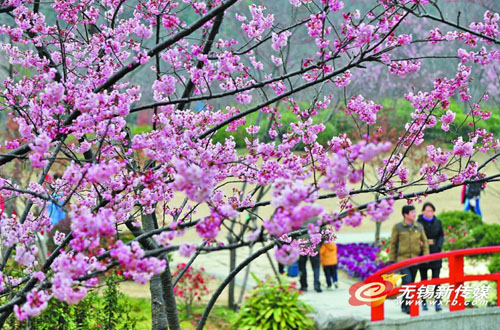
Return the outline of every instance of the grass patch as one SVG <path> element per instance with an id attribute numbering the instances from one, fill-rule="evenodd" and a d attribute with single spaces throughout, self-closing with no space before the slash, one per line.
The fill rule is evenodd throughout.
<path id="1" fill-rule="evenodd" d="M 231 322 L 235 316 L 235 312 L 229 309 L 223 305 L 216 305 L 212 310 L 205 325 L 204 329 L 214 329 L 226 330 L 231 329 Z M 193 306 L 192 315 L 192 319 L 186 319 L 184 309 L 182 305 L 178 305 L 181 329 L 186 330 L 191 330 L 196 328 L 205 308 L 205 305 Z"/>
<path id="2" fill-rule="evenodd" d="M 130 306 L 130 311 L 131 317 L 137 320 L 136 329 L 139 330 L 151 330 L 151 302 L 145 298 L 138 298 L 127 296 L 125 297 Z M 206 324 L 205 329 L 220 329 L 222 330 L 231 329 L 231 320 L 235 317 L 235 312 L 222 305 L 216 305 L 212 310 Z M 178 305 L 179 317 L 181 329 L 187 329 L 188 330 L 195 329 L 202 314 L 205 308 L 205 305 L 199 305 L 193 306 L 192 315 L 192 319 L 187 319 L 186 316 L 183 305 Z"/>
<path id="3" fill-rule="evenodd" d="M 137 320 L 136 329 L 139 330 L 147 330 L 151 329 L 151 303 L 148 299 L 144 298 L 138 298 L 127 296 L 126 295 L 126 299 L 130 305 L 130 313 L 132 317 Z"/>

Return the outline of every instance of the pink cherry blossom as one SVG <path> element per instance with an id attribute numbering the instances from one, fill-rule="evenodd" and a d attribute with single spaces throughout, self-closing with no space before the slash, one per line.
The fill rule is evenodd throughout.
<path id="1" fill-rule="evenodd" d="M 495 8 L 485 11 L 472 1 L 468 5 L 477 18 L 461 17 L 460 25 L 452 20 L 454 7 L 443 1 L 432 4 L 444 14 L 440 22 L 415 15 L 426 11 L 429 0 L 375 1 L 364 4 L 335 0 L 293 0 L 277 2 L 221 0 L 207 1 L 182 0 L 126 2 L 117 0 L 36 2 L 9 0 L 0 5 L 0 47 L 5 66 L 13 71 L 3 77 L 0 95 L 4 124 L 0 154 L 1 237 L 6 267 L 0 275 L 4 317 L 13 312 L 21 320 L 39 316 L 51 298 L 75 305 L 118 267 L 126 278 L 144 284 L 157 275 L 172 272 L 164 253 L 179 247 L 180 256 L 192 258 L 200 242 L 204 242 L 203 252 L 263 243 L 265 248 L 274 248 L 276 260 L 289 265 L 301 255 L 314 256 L 321 241 L 332 241 L 343 225 L 358 227 L 366 216 L 379 223 L 388 219 L 398 198 L 404 203 L 420 202 L 423 196 L 474 180 L 491 181 L 490 171 L 500 148 L 500 140 L 490 128 L 494 126 L 491 104 L 499 99 L 500 51 L 498 47 L 500 16 Z M 58 246 L 48 252 L 38 238 L 54 231 L 51 217 L 56 207 L 69 225 L 72 234 L 57 232 L 48 240 Z M 173 283 L 162 275 L 163 290 L 152 289 L 152 295 L 171 297 Z M 439 126 L 446 133 L 438 136 L 453 144 L 453 151 L 431 143 Z M 400 125 L 393 117 L 388 100 L 394 100 L 394 112 L 409 119 Z M 468 159 L 478 153 L 488 154 L 487 162 L 473 163 Z M 455 122 L 457 106 L 465 108 L 465 122 Z M 134 238 L 125 242 L 123 232 L 131 232 Z M 231 228 L 230 240 L 223 232 Z"/>
<path id="2" fill-rule="evenodd" d="M 442 122 L 442 126 L 441 126 L 444 131 L 449 131 L 449 124 L 454 121 L 455 117 L 455 113 L 449 110 L 447 110 L 447 112 L 443 115 L 441 116 L 440 121 Z"/>
<path id="3" fill-rule="evenodd" d="M 290 265 L 297 261 L 299 257 L 298 243 L 299 242 L 295 241 L 290 244 L 291 245 L 283 244 L 280 248 L 276 248 L 275 253 L 276 260 L 280 263 L 284 265 Z"/>
<path id="4" fill-rule="evenodd" d="M 261 39 L 261 37 L 265 30 L 270 29 L 274 21 L 274 14 L 269 14 L 265 15 L 263 10 L 267 10 L 265 6 L 257 6 L 253 4 L 249 6 L 252 17 L 252 21 L 251 19 L 248 24 L 242 24 L 242 28 L 246 33 L 249 38 L 255 38 L 259 40 Z"/>
<path id="5" fill-rule="evenodd" d="M 359 95 L 359 96 L 351 98 L 352 99 L 347 102 L 347 106 L 345 110 L 347 114 L 354 113 L 358 114 L 361 120 L 365 122 L 369 125 L 375 124 L 377 112 L 381 110 L 382 106 L 377 104 L 372 101 L 365 101 L 363 96 Z"/>
<path id="6" fill-rule="evenodd" d="M 394 201 L 393 199 L 384 199 L 379 202 L 370 203 L 367 208 L 367 214 L 370 215 L 372 220 L 378 222 L 382 222 L 388 219 L 391 214 L 392 214 Z"/>
<path id="7" fill-rule="evenodd" d="M 29 157 L 31 161 L 33 167 L 38 168 L 43 168 L 48 164 L 48 160 L 44 159 L 50 155 L 48 152 L 50 146 L 51 138 L 46 135 L 41 135 L 36 137 L 33 144 L 29 145 L 34 152 Z"/>
<path id="8" fill-rule="evenodd" d="M 288 41 L 288 37 L 292 34 L 290 33 L 292 32 L 286 31 L 279 34 L 273 33 L 272 38 L 272 47 L 275 51 L 279 51 L 280 49 L 281 48 L 286 46 Z"/>
<path id="9" fill-rule="evenodd" d="M 179 255 L 183 257 L 189 258 L 196 250 L 197 245 L 196 244 L 192 244 L 184 243 L 179 247 Z"/>
<path id="10" fill-rule="evenodd" d="M 455 155 L 462 157 L 467 157 L 471 156 L 474 152 L 474 144 L 471 142 L 464 142 L 461 136 L 456 141 L 453 150 Z"/>

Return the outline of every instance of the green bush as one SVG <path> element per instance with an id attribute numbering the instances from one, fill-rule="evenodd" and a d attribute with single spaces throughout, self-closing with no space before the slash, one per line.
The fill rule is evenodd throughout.
<path id="1" fill-rule="evenodd" d="M 445 234 L 445 238 L 443 246 L 443 250 L 445 251 L 470 248 L 478 247 L 481 239 L 479 229 L 483 224 L 481 218 L 477 215 L 471 212 L 459 211 L 449 211 L 440 213 L 438 216 L 442 223 Z M 472 234 L 474 230 L 478 230 L 477 235 Z"/>
<path id="2" fill-rule="evenodd" d="M 358 136 L 358 128 L 355 121 L 361 124 L 361 128 L 366 134 L 366 125 L 360 122 L 357 116 L 348 115 L 336 105 L 332 103 L 329 109 L 321 110 L 318 115 L 313 117 L 314 124 L 321 123 L 325 124 L 325 130 L 318 134 L 318 143 L 325 146 L 332 137 L 345 132 L 352 138 Z M 455 119 L 447 133 L 443 131 L 439 122 L 433 127 L 425 130 L 425 141 L 446 145 L 451 148 L 451 141 L 459 136 L 466 138 L 475 128 L 466 124 L 473 122 L 473 118 L 467 115 L 462 103 L 452 100 L 449 109 L 455 113 Z M 386 133 L 398 135 L 404 128 L 406 123 L 412 120 L 411 113 L 415 110 L 410 103 L 402 98 L 399 99 L 385 99 L 377 102 L 384 107 L 377 115 L 378 119 L 377 126 L 381 125 Z M 257 112 L 246 116 L 246 124 L 239 127 L 236 132 L 225 132 L 227 126 L 219 130 L 212 138 L 213 142 L 224 144 L 225 140 L 232 137 L 239 149 L 246 148 L 245 139 L 251 136 L 245 131 L 249 125 L 257 125 L 262 128 L 256 137 L 262 142 L 270 141 L 267 131 L 270 124 L 271 115 Z M 483 106 L 482 110 L 492 112 L 491 117 L 486 121 L 476 119 L 476 128 L 483 128 L 495 135 L 500 135 L 500 116 L 497 109 Z M 281 116 L 279 131 L 285 133 L 290 131 L 290 124 L 300 121 L 296 115 L 288 108 L 288 104 L 282 103 L 278 105 L 278 110 Z M 152 131 L 150 125 L 132 127 L 132 135 Z M 438 108 L 432 113 L 438 118 L 447 111 L 442 109 Z M 300 107 L 303 111 L 311 106 L 305 102 L 299 102 Z M 304 145 L 297 145 L 297 150 L 303 150 Z M 136 120 L 135 116 L 131 117 L 131 121 Z M 334 115 L 331 110 L 336 108 Z"/>
<path id="3" fill-rule="evenodd" d="M 250 135 L 246 132 L 246 128 L 251 125 L 256 125 L 260 126 L 260 131 L 256 136 L 262 143 L 271 140 L 267 133 L 270 123 L 271 115 L 265 114 L 261 114 L 259 122 L 259 113 L 252 113 L 246 117 L 246 124 L 241 126 L 234 132 L 226 132 L 226 127 L 218 131 L 212 139 L 213 143 L 219 143 L 224 144 L 225 140 L 232 137 L 234 140 L 237 148 L 246 148 L 245 138 L 250 138 Z M 325 130 L 318 134 L 317 142 L 326 147 L 328 141 L 334 136 L 345 131 L 350 131 L 356 128 L 351 118 L 342 111 L 336 113 L 328 120 L 331 110 L 324 110 L 317 116 L 313 117 L 313 124 L 323 123 L 325 126 Z M 281 119 L 279 122 L 283 125 L 277 129 L 281 133 L 286 133 L 290 131 L 290 124 L 299 122 L 297 115 L 292 112 L 283 105 L 279 105 L 279 111 L 281 115 Z M 299 144 L 296 150 L 303 150 L 304 144 Z M 302 110 L 308 107 L 305 103 L 300 105 Z"/>
<path id="4" fill-rule="evenodd" d="M 152 130 L 152 126 L 148 125 L 143 125 L 137 126 L 132 127 L 131 132 L 132 136 L 133 136 L 147 132 L 151 132 Z"/>
<path id="5" fill-rule="evenodd" d="M 48 330 L 69 330 L 92 329 L 127 330 L 132 330 L 137 328 L 136 326 L 138 319 L 132 312 L 133 307 L 127 297 L 117 289 L 116 281 L 120 278 L 114 275 L 106 278 L 106 288 L 100 297 L 96 291 L 91 291 L 86 297 L 76 304 L 70 305 L 54 298 L 49 301 L 48 306 L 39 316 L 20 322 L 12 314 L 7 320 L 7 328 L 15 330 L 27 329 Z"/>
<path id="6" fill-rule="evenodd" d="M 443 247 L 443 251 L 448 251 L 455 250 L 472 248 L 477 247 L 478 243 L 470 233 L 470 229 L 464 224 L 460 225 L 447 230 L 445 228 L 445 237 Z"/>
<path id="7" fill-rule="evenodd" d="M 473 228 L 470 234 L 473 237 L 476 242 L 480 242 L 486 234 L 487 230 L 487 226 L 483 225 L 476 226 L 478 227 Z"/>
<path id="8" fill-rule="evenodd" d="M 487 246 L 496 246 L 500 245 L 500 224 L 483 224 L 473 230 L 473 235 L 479 243 L 478 245 L 482 247 Z"/>
<path id="9" fill-rule="evenodd" d="M 500 272 L 500 254 L 494 254 L 492 258 L 489 265 L 488 264 L 488 269 L 490 273 L 495 273 Z"/>
<path id="10" fill-rule="evenodd" d="M 464 224 L 471 229 L 482 224 L 483 223 L 480 216 L 471 212 L 461 211 L 447 211 L 439 214 L 438 217 L 441 221 L 444 229 L 449 229 L 449 227 L 457 227 Z"/>
<path id="11" fill-rule="evenodd" d="M 466 138 L 468 133 L 472 132 L 474 128 L 466 124 L 473 122 L 474 118 L 466 114 L 469 108 L 464 108 L 464 104 L 452 99 L 448 109 L 455 113 L 455 121 L 450 125 L 450 129 L 447 133 L 443 131 L 439 122 L 432 128 L 426 129 L 424 140 L 440 142 L 451 146 L 451 140 L 459 136 Z M 411 121 L 411 112 L 415 111 L 410 103 L 403 99 L 384 99 L 380 104 L 385 108 L 381 111 L 386 111 L 392 108 L 396 110 L 393 116 L 395 120 L 391 125 L 399 125 L 399 120 L 406 122 Z M 491 117 L 485 121 L 475 118 L 476 124 L 476 128 L 483 128 L 495 135 L 500 134 L 500 116 L 497 109 L 483 105 L 482 110 L 492 112 Z M 447 111 L 438 108 L 432 113 L 438 118 Z"/>
<path id="12" fill-rule="evenodd" d="M 487 224 L 483 223 L 480 217 L 472 212 L 458 211 L 452 211 L 450 212 L 444 212 L 438 215 L 438 217 L 442 222 L 445 234 L 445 241 L 443 247 L 445 251 L 451 250 L 490 246 L 496 246 L 500 245 L 500 224 Z"/>
<path id="13" fill-rule="evenodd" d="M 299 299 L 299 293 L 294 284 L 290 284 L 284 276 L 279 278 L 279 282 L 276 278 L 265 281 L 260 281 L 253 273 L 252 275 L 258 284 L 243 305 L 233 323 L 234 329 L 303 329 L 314 329 L 314 322 L 305 314 L 312 312 L 313 308 Z"/>

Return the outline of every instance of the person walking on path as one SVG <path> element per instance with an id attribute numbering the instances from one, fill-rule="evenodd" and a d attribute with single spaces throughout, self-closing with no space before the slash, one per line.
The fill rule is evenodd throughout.
<path id="1" fill-rule="evenodd" d="M 51 219 L 51 224 L 54 226 L 58 224 L 58 223 L 66 218 L 66 213 L 60 205 L 63 201 L 62 200 L 62 194 L 58 194 L 55 190 L 51 195 L 52 199 L 49 203 L 47 209 L 48 215 Z M 62 177 L 58 174 L 55 174 L 52 179 L 48 174 L 46 178 L 47 183 L 54 183 Z"/>
<path id="2" fill-rule="evenodd" d="M 403 221 L 393 226 L 390 242 L 389 261 L 392 262 L 397 262 L 416 257 L 429 254 L 429 244 L 422 225 L 415 221 L 416 219 L 416 211 L 414 206 L 411 205 L 407 205 L 402 208 Z M 402 277 L 402 284 L 406 285 L 414 282 L 418 267 L 419 266 L 410 266 L 400 271 L 401 274 L 406 275 Z M 409 306 L 410 302 L 408 298 L 404 296 L 401 307 L 403 312 L 409 314 Z"/>
<path id="3" fill-rule="evenodd" d="M 480 195 L 483 188 L 483 183 L 479 182 L 473 182 L 463 186 L 461 197 L 461 203 L 464 204 L 464 211 L 471 211 L 482 217 L 482 213 L 480 207 Z M 478 174 L 472 179 L 475 180 L 481 178 Z M 478 164 L 472 160 L 471 163 L 473 165 Z"/>
<path id="4" fill-rule="evenodd" d="M 465 196 L 464 205 L 464 211 L 468 211 L 470 210 L 478 215 L 482 218 L 482 213 L 480 207 L 480 196 L 482 189 L 482 183 L 478 183 L 474 182 L 466 185 L 465 190 L 464 198 Z"/>
<path id="5" fill-rule="evenodd" d="M 441 221 L 434 215 L 435 211 L 434 205 L 429 202 L 425 202 L 422 209 L 423 214 L 419 215 L 417 222 L 423 226 L 429 245 L 429 251 L 431 254 L 441 252 L 444 241 L 444 233 Z M 419 268 L 421 280 L 428 280 L 428 270 L 432 270 L 432 278 L 440 278 L 440 271 L 442 264 L 442 259 L 431 261 L 431 262 L 420 264 Z M 442 311 L 440 300 L 436 298 L 435 305 L 436 311 Z M 425 299 L 423 299 L 422 303 L 423 311 L 428 310 L 427 304 Z M 435 293 L 438 289 L 439 285 L 435 285 Z"/>
<path id="6" fill-rule="evenodd" d="M 327 286 L 327 290 L 331 290 L 332 281 L 336 289 L 338 288 L 337 267 L 337 261 L 338 263 L 337 254 L 337 248 L 336 244 L 332 241 L 331 243 L 325 243 L 321 246 L 320 251 L 320 260 L 323 267 L 324 273 L 326 278 Z"/>
<path id="7" fill-rule="evenodd" d="M 319 293 L 322 292 L 320 285 L 320 261 L 319 250 L 320 246 L 318 244 L 314 249 L 316 253 L 314 256 L 304 255 L 299 255 L 298 265 L 299 267 L 301 291 L 306 292 L 308 287 L 307 280 L 307 272 L 306 268 L 307 260 L 309 259 L 313 269 L 314 287 L 315 291 Z M 317 222 L 318 218 L 314 217 L 305 221 L 301 228 L 306 229 L 309 224 Z M 308 240 L 311 238 L 307 233 L 299 237 Z"/>
<path id="8" fill-rule="evenodd" d="M 320 275 L 320 258 L 318 253 L 314 256 L 305 256 L 301 255 L 299 258 L 299 262 L 300 282 L 301 286 L 300 291 L 307 292 L 307 275 L 306 264 L 309 257 L 313 270 L 314 282 L 314 287 L 315 291 L 319 293 L 322 292 L 319 279 Z"/>

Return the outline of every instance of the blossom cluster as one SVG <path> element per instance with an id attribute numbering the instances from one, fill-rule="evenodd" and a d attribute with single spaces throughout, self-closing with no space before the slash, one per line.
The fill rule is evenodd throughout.
<path id="1" fill-rule="evenodd" d="M 402 1 L 401 7 L 381 0 L 373 11 L 363 12 L 340 0 L 322 0 L 314 7 L 311 0 L 283 1 L 294 12 L 292 21 L 281 21 L 271 4 L 241 4 L 237 1 L 142 1 L 124 6 L 122 1 L 58 1 L 37 11 L 31 1 L 15 0 L 3 3 L 0 13 L 13 16 L 0 24 L 1 52 L 15 72 L 1 82 L 0 105 L 13 129 L 1 143 L 0 166 L 8 165 L 0 180 L 0 198 L 25 210 L 15 213 L 2 206 L 0 237 L 7 250 L 5 257 L 19 267 L 24 277 L 9 275 L 1 268 L 0 291 L 23 302 L 9 305 L 20 320 L 39 315 L 52 297 L 71 304 L 80 301 L 98 281 L 98 276 L 119 265 L 125 276 L 143 284 L 166 269 L 168 263 L 160 257 L 173 241 L 192 229 L 207 246 L 223 246 L 221 231 L 242 224 L 241 245 L 250 245 L 259 239 L 275 241 L 275 257 L 280 263 L 291 264 L 301 255 L 314 255 L 321 241 L 331 241 L 342 225 L 359 226 L 366 215 L 378 223 L 386 220 L 393 211 L 393 203 L 411 183 L 410 162 L 413 147 L 426 143 L 426 130 L 440 124 L 441 130 L 454 135 L 452 151 L 427 143 L 425 163 L 416 170 L 430 189 L 485 175 L 467 158 L 500 149 L 500 140 L 477 123 L 489 120 L 492 114 L 483 107 L 489 96 L 473 101 L 472 82 L 477 65 L 487 68 L 500 63 L 500 51 L 494 47 L 500 35 L 498 14 L 487 11 L 481 21 L 469 23 L 467 31 L 413 31 L 403 5 L 426 6 L 429 0 Z M 434 46 L 459 42 L 457 66 L 452 76 L 436 74 L 426 90 L 409 90 L 404 97 L 413 110 L 398 141 L 388 141 L 378 121 L 383 106 L 352 87 L 360 72 L 374 74 L 376 69 L 361 70 L 372 64 L 388 70 L 393 79 L 409 78 L 426 65 L 423 59 L 397 59 L 397 52 L 424 43 Z M 369 245 L 339 245 L 339 265 L 362 279 L 381 266 L 372 258 L 376 250 Z M 52 232 L 51 216 L 55 208 L 65 215 L 69 225 L 67 234 L 57 231 L 51 240 L 59 246 L 48 253 L 37 245 L 38 235 Z M 466 104 L 472 125 L 466 126 L 467 133 L 461 136 L 449 101 L 454 98 Z M 334 115 L 337 106 L 354 121 L 358 132 L 343 132 Z M 376 192 L 389 197 L 362 205 L 354 205 L 353 196 Z M 174 289 L 183 298 L 199 289 L 206 294 L 205 283 L 188 269 L 187 277 L 199 286 L 191 290 Z M 137 114 L 146 116 L 151 127 L 139 133 L 131 124 Z M 178 254 L 190 258 L 199 245 L 182 243 Z M 19 164 L 33 169 L 28 178 L 18 179 Z M 140 237 L 125 243 L 121 235 L 125 229 Z M 366 172 L 372 166 L 377 176 L 372 183 Z M 339 133 L 334 136 L 324 136 L 332 124 Z M 448 167 L 468 160 L 451 175 Z M 255 212 L 262 206 L 272 210 L 264 215 Z M 257 219 L 243 223 L 241 217 L 249 214 Z M 242 139 L 244 150 L 236 150 L 236 139 Z M 299 45 L 301 58 L 289 55 Z M 234 16 L 238 22 L 230 30 L 226 27 Z M 135 72 L 150 72 L 137 80 Z M 329 200 L 331 213 L 322 201 Z"/>

